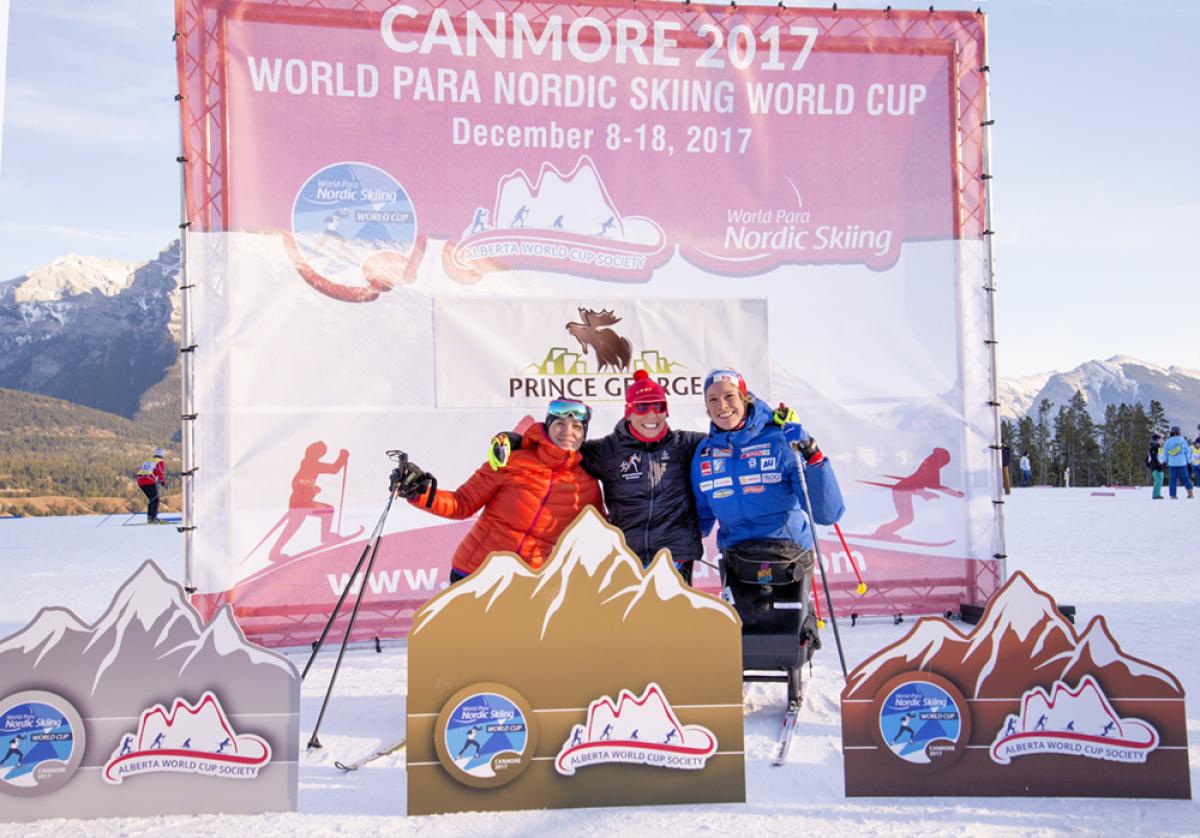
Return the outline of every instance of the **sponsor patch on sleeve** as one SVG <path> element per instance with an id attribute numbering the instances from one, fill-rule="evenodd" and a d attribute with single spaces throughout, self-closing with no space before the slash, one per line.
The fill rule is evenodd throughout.
<path id="1" fill-rule="evenodd" d="M 777 468 L 777 457 L 763 457 L 760 462 L 760 469 L 763 471 L 770 471 Z"/>
<path id="2" fill-rule="evenodd" d="M 711 461 L 705 460 L 700 463 L 700 471 L 701 475 L 710 476 L 713 472 L 712 465 Z"/>
<path id="3" fill-rule="evenodd" d="M 765 491 L 765 487 L 760 484 L 758 485 L 754 485 L 744 486 L 742 489 L 743 494 L 753 494 L 762 493 Z"/>
<path id="4" fill-rule="evenodd" d="M 721 499 L 729 497 L 734 494 L 734 489 L 720 489 L 722 490 L 715 491 L 712 495 L 714 499 Z"/>
<path id="5" fill-rule="evenodd" d="M 725 460 L 716 459 L 712 461 L 713 474 L 726 472 L 727 468 L 727 464 Z"/>
<path id="6" fill-rule="evenodd" d="M 713 487 L 713 480 L 709 480 L 705 481 L 700 481 L 699 486 L 700 491 L 705 492 L 711 491 Z"/>
<path id="7" fill-rule="evenodd" d="M 733 481 L 732 477 L 725 477 L 723 478 L 718 478 L 713 481 L 714 488 L 719 488 L 728 487 L 733 485 Z"/>
<path id="8" fill-rule="evenodd" d="M 744 486 L 749 485 L 758 484 L 762 482 L 762 474 L 751 474 L 749 475 L 744 475 L 739 477 L 739 483 Z"/>
<path id="9" fill-rule="evenodd" d="M 770 444 L 761 444 L 748 447 L 742 450 L 741 455 L 741 459 L 749 459 L 766 455 L 770 453 Z"/>
<path id="10" fill-rule="evenodd" d="M 769 472 L 761 475 L 763 485 L 764 484 L 775 484 L 781 482 L 782 475 L 778 472 Z"/>
<path id="11" fill-rule="evenodd" d="M 714 448 L 711 455 L 715 458 L 728 458 L 732 456 L 732 449 L 727 448 L 727 449 Z"/>

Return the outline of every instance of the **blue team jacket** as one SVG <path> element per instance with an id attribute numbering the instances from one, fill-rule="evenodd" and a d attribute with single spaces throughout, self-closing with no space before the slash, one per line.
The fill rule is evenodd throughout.
<path id="1" fill-rule="evenodd" d="M 748 408 L 748 416 L 742 428 L 734 431 L 722 431 L 711 425 L 709 435 L 697 448 L 691 465 L 691 475 L 702 532 L 707 535 L 716 521 L 720 524 L 717 540 L 720 549 L 748 540 L 768 538 L 792 540 L 803 549 L 812 548 L 813 540 L 805 512 L 798 464 L 789 442 L 807 437 L 801 425 L 788 424 L 786 432 L 773 422 L 771 410 L 757 399 Z M 845 511 L 844 502 L 829 460 L 805 468 L 815 522 L 825 525 L 836 523 Z"/>

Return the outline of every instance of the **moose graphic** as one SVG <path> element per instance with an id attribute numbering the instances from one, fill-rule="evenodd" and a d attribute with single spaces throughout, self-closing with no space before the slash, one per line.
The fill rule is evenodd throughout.
<path id="1" fill-rule="evenodd" d="M 619 370 L 628 370 L 632 356 L 632 346 L 628 339 L 620 336 L 611 329 L 602 327 L 614 325 L 622 320 L 610 310 L 595 311 L 579 307 L 578 311 L 583 322 L 570 322 L 565 325 L 566 330 L 580 343 L 585 356 L 590 346 L 595 351 L 599 372 L 603 372 L 606 366 Z"/>

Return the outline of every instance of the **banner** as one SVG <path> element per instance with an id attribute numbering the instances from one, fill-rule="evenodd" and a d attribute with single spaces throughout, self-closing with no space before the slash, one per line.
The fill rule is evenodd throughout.
<path id="1" fill-rule="evenodd" d="M 185 134 L 189 281 L 194 283 L 196 436 L 194 582 L 208 607 L 231 601 L 248 633 L 268 643 L 308 642 L 344 584 L 367 584 L 363 632 L 402 633 L 413 610 L 444 584 L 451 551 L 470 522 L 444 522 L 410 506 L 392 512 L 374 572 L 363 580 L 349 575 L 386 500 L 387 449 L 399 448 L 452 489 L 479 467 L 493 433 L 541 418 L 549 399 L 574 393 L 597 409 L 590 433 L 605 434 L 622 417 L 623 387 L 638 368 L 649 371 L 668 389 L 673 427 L 707 429 L 699 385 L 711 366 L 737 366 L 760 399 L 791 404 L 834 464 L 847 499 L 846 541 L 871 590 L 859 600 L 850 556 L 832 532 L 821 533 L 836 599 L 861 614 L 936 611 L 987 599 L 1004 575 L 994 500 L 999 483 L 992 407 L 982 131 L 985 92 L 983 16 L 967 12 L 795 10 L 671 3 L 527 4 L 179 0 L 177 43 Z"/>

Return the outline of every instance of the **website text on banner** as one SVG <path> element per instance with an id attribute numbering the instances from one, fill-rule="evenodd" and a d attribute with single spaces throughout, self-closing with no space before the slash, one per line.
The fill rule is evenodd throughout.
<path id="1" fill-rule="evenodd" d="M 982 128 L 985 91 L 982 15 L 954 12 L 827 11 L 661 4 L 334 3 L 180 0 L 178 49 L 185 139 L 189 276 L 195 284 L 196 373 L 195 579 L 203 604 L 231 602 L 248 633 L 267 644 L 309 642 L 345 585 L 367 585 L 360 634 L 405 632 L 413 610 L 446 583 L 449 556 L 471 522 L 445 523 L 407 505 L 391 514 L 374 572 L 363 580 L 349 575 L 386 500 L 387 448 L 400 448 L 452 489 L 481 465 L 492 433 L 541 416 L 549 399 L 575 395 L 597 408 L 590 433 L 603 436 L 622 418 L 623 387 L 642 368 L 668 388 L 672 427 L 706 429 L 700 380 L 711 367 L 738 366 L 759 398 L 790 403 L 836 464 L 850 509 L 842 526 L 871 588 L 862 600 L 842 544 L 823 532 L 836 601 L 863 614 L 937 611 L 990 596 L 1000 577 L 988 355 Z"/>

